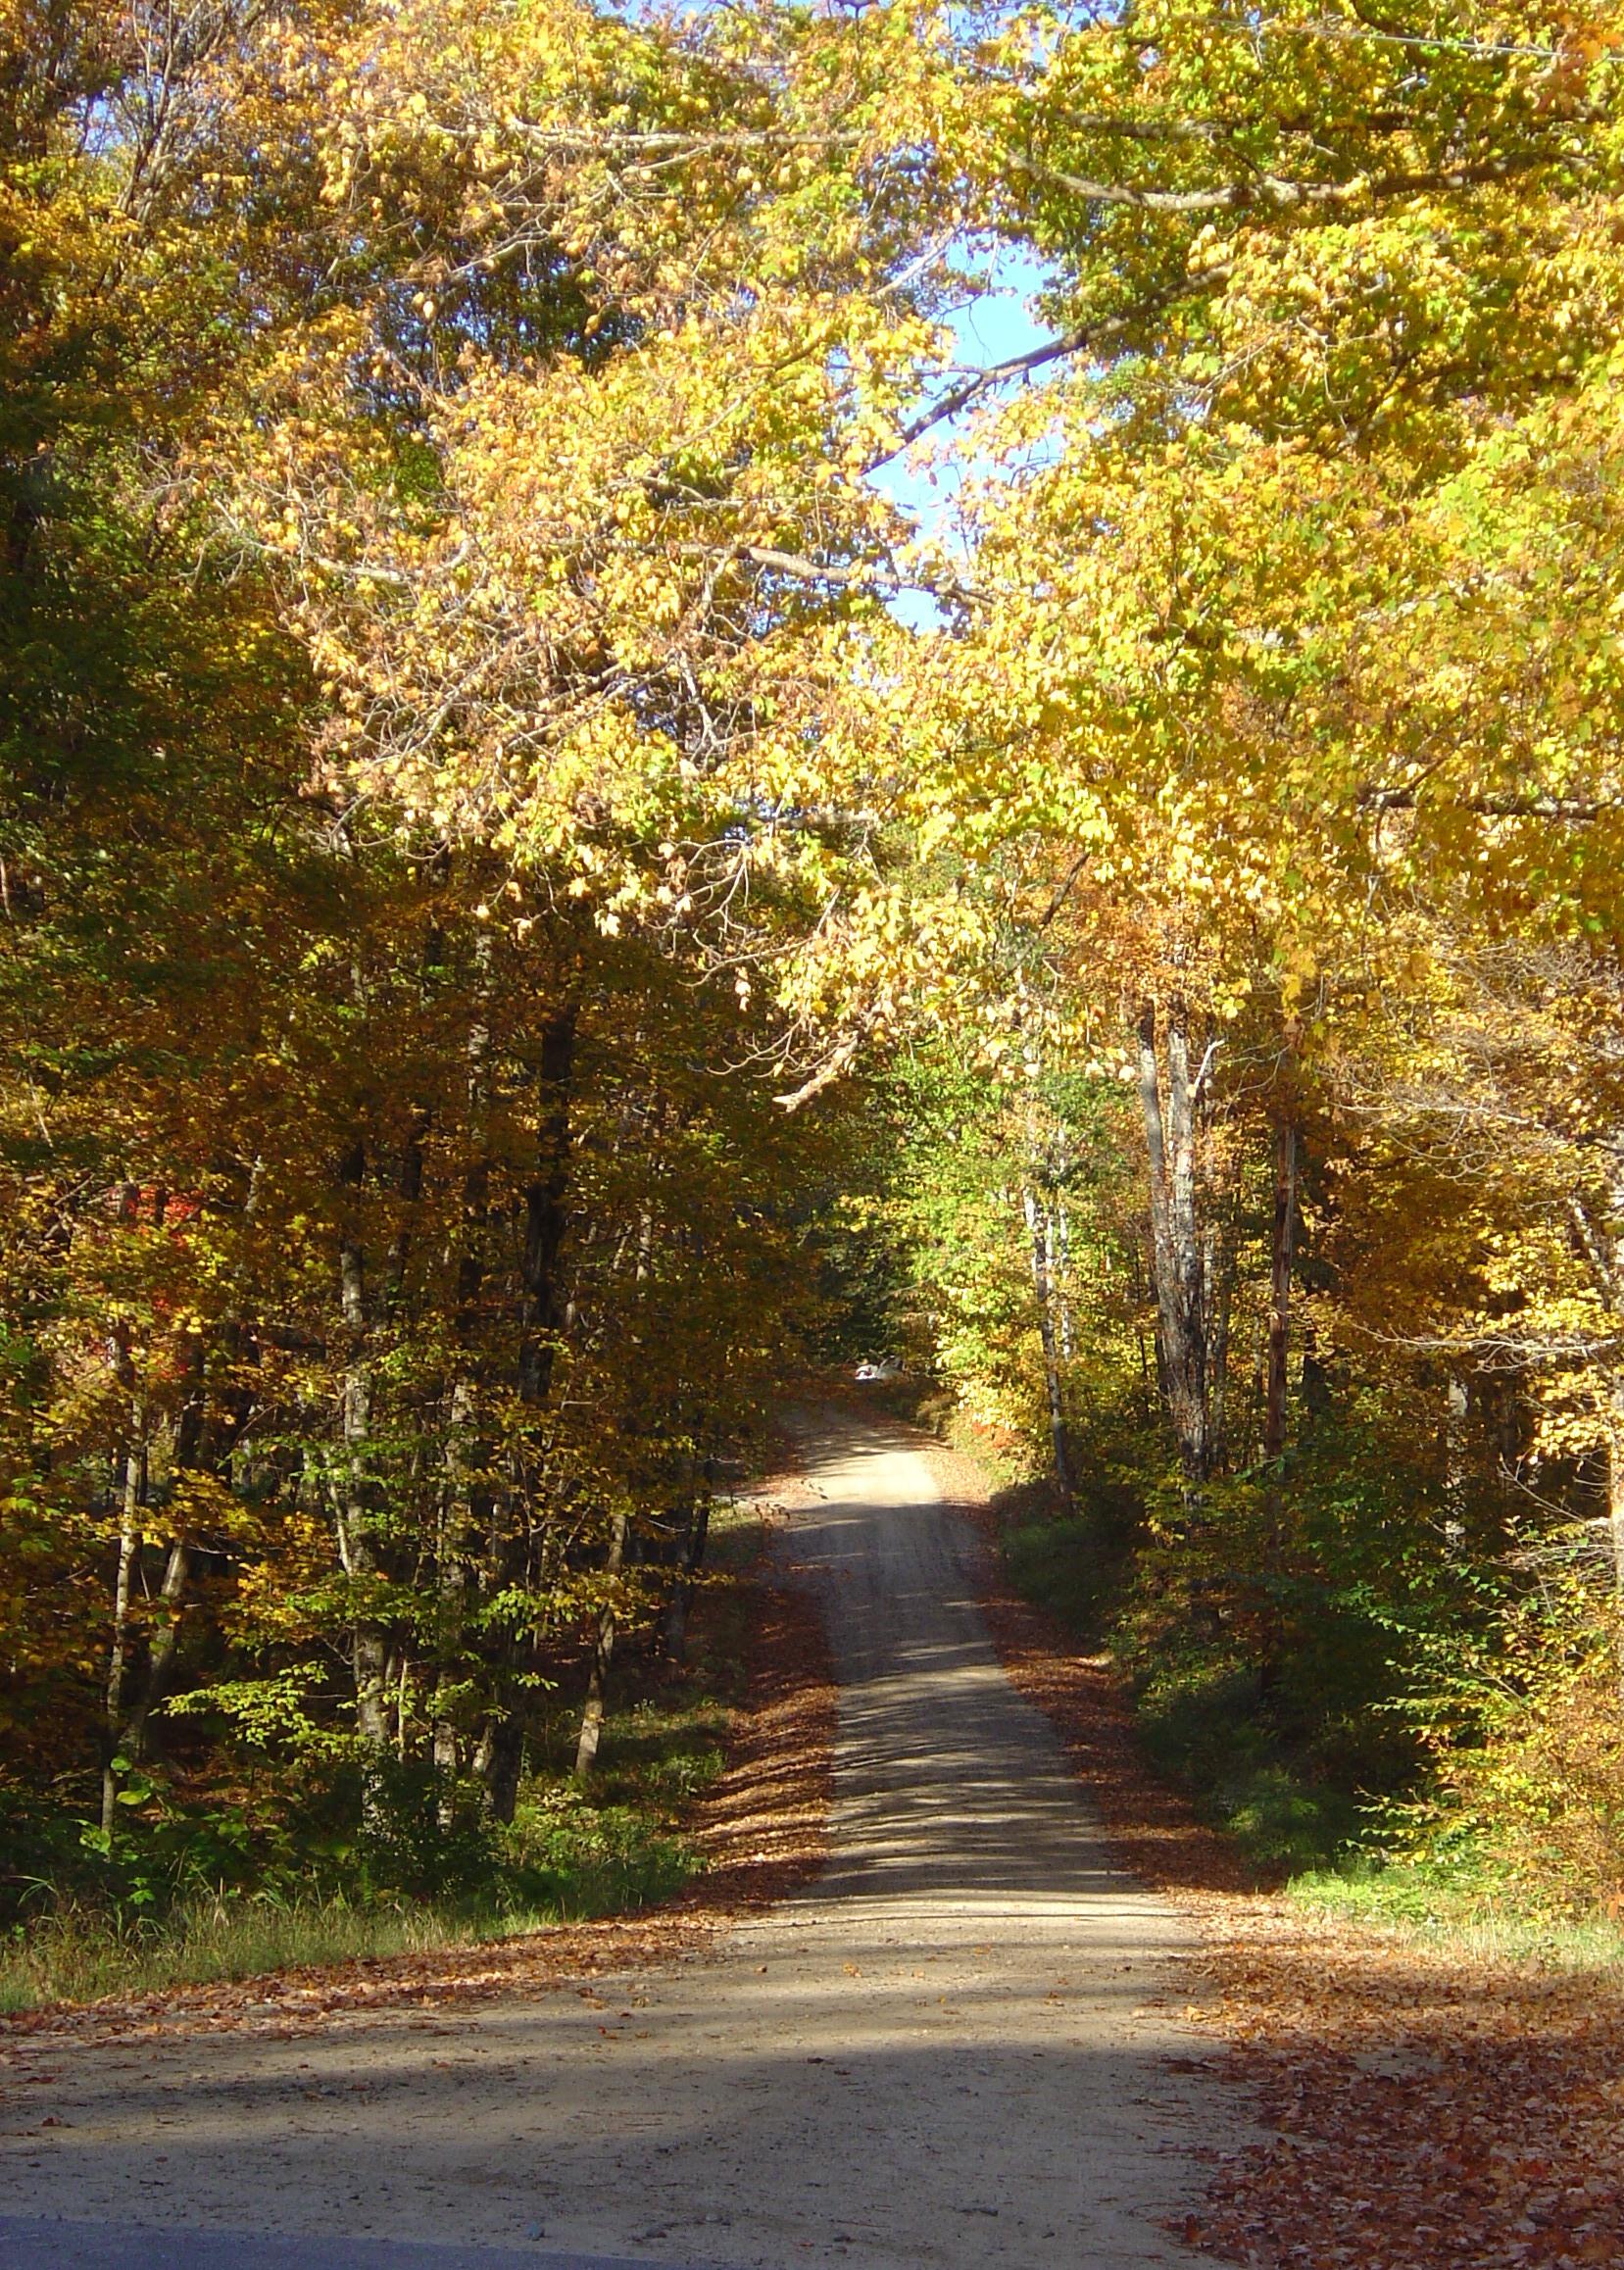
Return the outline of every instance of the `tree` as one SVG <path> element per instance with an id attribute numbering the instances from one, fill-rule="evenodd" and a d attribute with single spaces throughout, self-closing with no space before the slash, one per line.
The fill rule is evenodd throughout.
<path id="1" fill-rule="evenodd" d="M 763 1079 L 797 1045 L 772 973 L 816 924 L 822 880 L 853 865 L 840 826 L 806 820 L 788 768 L 886 569 L 887 517 L 857 476 L 866 433 L 930 348 L 931 262 L 909 283 L 886 275 L 924 176 L 878 165 L 880 88 L 909 53 L 899 25 L 844 42 L 794 16 L 639 28 L 586 9 L 296 12 L 221 4 L 181 15 L 55 7 L 10 17 L 0 155 L 18 226 L 6 243 L 6 732 L 7 1299 L 7 1624 L 23 1689 L 8 1732 L 12 1771 L 99 1764 L 106 1844 L 137 1752 L 166 1736 L 166 1704 L 331 1727 L 345 1688 L 368 1823 L 380 1826 L 393 1763 L 421 1756 L 512 1812 L 536 1697 L 672 1610 L 698 1575 L 718 1456 L 734 1455 L 806 1310 L 795 1220 L 803 1156 Z M 37 1702 L 65 1698 L 40 1754 Z"/>

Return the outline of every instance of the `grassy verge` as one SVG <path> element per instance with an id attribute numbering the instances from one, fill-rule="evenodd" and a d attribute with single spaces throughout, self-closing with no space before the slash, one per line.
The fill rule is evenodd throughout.
<path id="1" fill-rule="evenodd" d="M 1300 1873 L 1288 1897 L 1262 1896 L 1232 1839 L 1197 1822 L 1194 1805 L 1149 1766 L 1143 1721 L 1133 1713 L 1125 1681 L 1100 1652 L 1082 1653 L 1056 1618 L 995 1580 L 983 1605 L 1014 1685 L 1051 1718 L 1124 1861 L 1200 1922 L 1215 1999 L 1189 2012 L 1225 2048 L 1220 2070 L 1249 2088 L 1256 2139 L 1218 2160 L 1206 2201 L 1182 2223 L 1183 2242 L 1206 2256 L 1277 2270 L 1360 2263 L 1374 2270 L 1510 2270 L 1617 2263 L 1624 2221 L 1624 2182 L 1618 2149 L 1618 2073 L 1624 2069 L 1624 1998 L 1618 1994 L 1620 1940 L 1612 1929 L 1514 1914 L 1481 1855 L 1462 1853 L 1449 1870 L 1399 1865 Z M 972 1473 L 943 1475 L 964 1505 L 986 1503 Z"/>
<path id="2" fill-rule="evenodd" d="M 1446 1858 L 1419 1858 L 1369 1851 L 1370 1818 L 1351 1793 L 1312 1773 L 1261 1704 L 1255 1677 L 1192 1655 L 1163 1662 L 1136 1679 L 1118 1653 L 1115 1667 L 1131 1698 L 1135 1742 L 1150 1769 L 1187 1800 L 1198 1820 L 1220 1834 L 1256 1882 L 1281 1888 L 1305 1912 L 1388 1935 L 1419 1949 L 1474 1961 L 1617 1974 L 1624 1969 L 1624 1928 L 1604 1915 L 1576 1916 L 1465 1847 Z M 1097 1519 L 1024 1521 L 1017 1517 L 999 1531 L 1003 1571 L 1011 1588 L 1092 1651 L 1112 1655 L 1111 1615 L 1122 1566 Z M 1001 1492 L 994 1508 L 1008 1516 L 1009 1496 Z"/>
<path id="3" fill-rule="evenodd" d="M 1097 1524 L 1087 1519 L 1049 1519 L 1008 1522 L 1003 1492 L 997 1509 L 1007 1517 L 999 1537 L 1006 1574 L 1015 1591 L 1056 1617 L 1084 1644 L 1099 1644 L 1119 1568 L 1118 1559 L 1104 1549 Z"/>
<path id="4" fill-rule="evenodd" d="M 1381 1862 L 1360 1859 L 1333 1868 L 1306 1871 L 1294 1877 L 1287 1889 L 1293 1901 L 1312 1913 L 1374 1929 L 1412 1947 L 1484 1963 L 1528 1965 L 1541 1969 L 1624 1975 L 1624 1929 L 1606 1917 L 1576 1917 L 1543 1910 L 1531 1901 L 1526 1889 L 1466 1865 L 1455 1867 L 1402 1860 Z"/>
<path id="5" fill-rule="evenodd" d="M 1249 1668 L 1189 1647 L 1142 1657 L 1119 1625 L 1127 1561 L 1120 1527 L 1095 1513 L 1068 1519 L 1025 1519 L 1007 1492 L 994 1501 L 1004 1573 L 1014 1592 L 1062 1625 L 1084 1648 L 1110 1656 L 1131 1692 L 1139 1740 L 1152 1768 L 1187 1796 L 1200 1819 L 1231 1840 L 1244 1860 L 1273 1882 L 1296 1870 L 1323 1867 L 1356 1835 L 1361 1819 L 1353 1798 L 1314 1772 L 1261 1695 L 1257 1678 Z"/>
<path id="6" fill-rule="evenodd" d="M 459 1912 L 431 1903 L 353 1905 L 337 1900 L 278 1901 L 252 1896 L 240 1899 L 187 1900 L 157 1921 L 126 1921 L 86 1910 L 63 1909 L 21 1930 L 0 1961 L 0 2013 L 13 2014 L 56 2005 L 91 2002 L 112 1995 L 148 1995 L 179 1987 L 234 1981 L 279 1971 L 422 1951 L 441 1946 L 476 1944 L 557 1918 L 495 1908 Z"/>

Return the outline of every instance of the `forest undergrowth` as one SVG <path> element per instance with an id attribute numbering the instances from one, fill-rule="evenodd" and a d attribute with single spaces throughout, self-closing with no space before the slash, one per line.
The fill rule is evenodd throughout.
<path id="1" fill-rule="evenodd" d="M 681 1667 L 651 1648 L 623 1659 L 590 1781 L 571 1771 L 576 1716 L 566 1710 L 542 1719 L 513 1825 L 435 1819 L 433 1786 L 402 1780 L 395 1818 L 415 1831 L 369 1851 L 323 1838 L 319 1815 L 313 1828 L 308 1781 L 289 1794 L 273 1782 L 253 1795 L 254 1811 L 225 1812 L 217 1791 L 211 1805 L 236 1831 L 227 1848 L 238 1873 L 205 1880 L 219 1846 L 167 1789 L 135 1819 L 120 1876 L 65 1898 L 59 1877 L 14 1887 L 16 1912 L 0 1953 L 0 2016 L 99 2002 L 115 2013 L 133 1998 L 172 2001 L 176 1990 L 281 1977 L 321 1996 L 311 1974 L 379 1973 L 430 1985 L 456 1952 L 513 1946 L 538 1934 L 561 1960 L 581 1959 L 581 1942 L 558 1928 L 664 1909 L 686 1892 L 688 1924 L 734 1900 L 755 1900 L 775 1881 L 760 1845 L 774 1838 L 759 1818 L 748 1866 L 724 1830 L 737 1805 L 738 1784 L 776 1714 L 789 1728 L 817 1709 L 825 1678 L 818 1636 L 768 1586 L 764 1557 L 767 1528 L 753 1507 L 718 1519 L 714 1574 L 696 1603 Z M 816 1802 L 802 1790 L 796 1767 L 816 1776 L 816 1728 L 787 1744 L 779 1809 L 809 1807 L 800 1833 L 815 1842 Z M 120 1897 L 130 1882 L 147 1898 Z M 471 1976 L 488 1979 L 476 1953 Z"/>
<path id="2" fill-rule="evenodd" d="M 731 1715 L 712 1666 L 612 1713 L 604 1727 L 608 1766 L 600 1784 L 583 1791 L 562 1765 L 542 1763 L 524 1779 L 513 1822 L 493 1831 L 477 1823 L 453 1844 L 433 1820 L 434 1785 L 405 1788 L 395 1800 L 402 1820 L 413 1803 L 422 1807 L 408 1855 L 399 1835 L 364 1846 L 321 1844 L 320 1812 L 312 1833 L 309 1789 L 302 1790 L 300 1834 L 281 1834 L 282 1822 L 225 1814 L 244 1861 L 235 1879 L 207 1880 L 219 1841 L 181 1806 L 133 1829 L 119 1886 L 64 1896 L 59 1882 L 41 1887 L 49 1900 L 12 1923 L 0 1963 L 0 2012 L 258 1976 L 276 1971 L 475 1945 L 563 1922 L 644 1909 L 682 1889 L 701 1862 L 681 1824 L 690 1801 L 719 1774 Z M 148 1856 L 167 1831 L 184 1857 L 177 1868 Z"/>

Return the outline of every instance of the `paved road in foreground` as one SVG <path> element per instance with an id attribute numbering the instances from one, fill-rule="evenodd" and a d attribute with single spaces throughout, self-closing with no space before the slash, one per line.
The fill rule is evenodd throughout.
<path id="1" fill-rule="evenodd" d="M 597 1984 L 598 2009 L 568 1992 L 458 2016 L 377 2015 L 286 2043 L 224 2036 L 52 2052 L 53 2085 L 29 2089 L 30 2112 L 67 2123 L 7 2144 L 0 2161 L 0 2265 L 15 2270 L 589 2270 L 607 2261 L 742 2270 L 849 2263 L 872 2270 L 1128 2270 L 1197 2261 L 1165 2229 L 1200 2194 L 1204 2152 L 1237 2134 L 1225 2090 L 1201 2072 L 1169 2073 L 1160 2060 L 1188 2045 L 1177 2014 L 1192 1990 L 1187 1932 L 1173 1911 L 1114 1867 L 1046 1723 L 1007 1683 L 973 1602 L 974 1538 L 903 1429 L 841 1408 L 794 1413 L 812 1496 L 794 1515 L 790 1547 L 824 1600 L 842 1686 L 833 1858 L 819 1881 L 707 1957 Z"/>
<path id="2" fill-rule="evenodd" d="M 54 2219 L 0 2217 L 0 2262 L 6 2270 L 648 2270 L 648 2264 L 605 2257 L 549 2252 L 529 2245 L 523 2250 L 417 2244 L 410 2241 L 321 2237 L 293 2237 L 223 2231 L 214 2232 Z"/>

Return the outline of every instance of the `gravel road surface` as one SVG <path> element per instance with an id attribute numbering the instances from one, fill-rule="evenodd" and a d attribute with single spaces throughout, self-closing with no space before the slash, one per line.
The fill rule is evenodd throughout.
<path id="1" fill-rule="evenodd" d="M 846 2263 L 871 2270 L 1129 2270 L 1200 2259 L 1165 2229 L 1195 2203 L 1209 2154 L 1244 2139 L 1226 2088 L 1189 2062 L 1184 2006 L 1203 1993 L 1186 1928 L 1170 1907 L 1114 1867 L 1045 1721 L 1005 1680 L 974 1604 L 975 1531 L 940 1495 L 904 1429 L 822 1406 L 791 1414 L 809 1477 L 786 1546 L 823 1595 L 842 1689 L 832 1860 L 815 1883 L 705 1956 L 520 2003 L 363 2017 L 288 2042 L 222 2035 L 51 2050 L 51 2084 L 29 2088 L 30 2135 L 0 2135 L 0 2266 L 20 2270 L 593 2270 L 607 2261 L 724 2270 Z"/>

